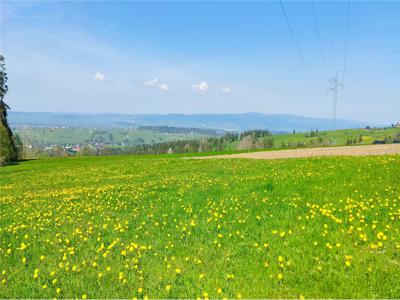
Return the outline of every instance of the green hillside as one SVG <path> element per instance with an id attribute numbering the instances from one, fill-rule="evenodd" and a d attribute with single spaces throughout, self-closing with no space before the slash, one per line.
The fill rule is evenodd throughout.
<path id="1" fill-rule="evenodd" d="M 400 185 L 400 156 L 344 157 L 274 160 L 183 160 L 176 156 L 123 156 L 33 160 L 2 168 L 0 190 L 0 298 L 156 298 L 355 298 L 397 298 L 400 294 L 400 274 L 398 266 L 400 251 Z"/>
<path id="2" fill-rule="evenodd" d="M 313 135 L 309 132 L 304 133 L 286 134 L 273 136 L 275 147 L 282 147 L 282 145 L 295 145 L 303 143 L 305 147 L 336 145 L 345 145 L 349 143 L 354 144 L 371 144 L 375 141 L 383 141 L 387 138 L 387 142 L 395 140 L 400 140 L 400 128 L 374 128 L 370 129 L 351 129 L 331 131 L 321 131 Z"/>
<path id="3" fill-rule="evenodd" d="M 49 128 L 27 127 L 14 127 L 13 132 L 19 135 L 25 144 L 43 145 L 60 144 L 58 145 L 77 144 L 87 144 L 100 143 L 110 145 L 120 145 L 122 144 L 128 146 L 135 145 L 159 143 L 176 140 L 196 139 L 204 137 L 206 135 L 195 132 L 185 132 L 181 133 L 173 132 L 159 132 L 150 130 L 126 129 L 116 129 L 112 128 L 102 129 L 80 128 Z"/>

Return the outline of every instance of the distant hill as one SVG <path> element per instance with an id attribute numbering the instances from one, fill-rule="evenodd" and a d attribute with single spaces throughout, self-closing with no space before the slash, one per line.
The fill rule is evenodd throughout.
<path id="1" fill-rule="evenodd" d="M 141 126 L 137 128 L 139 130 L 155 132 L 162 133 L 172 133 L 193 134 L 200 134 L 210 136 L 216 136 L 221 135 L 225 133 L 223 130 L 207 129 L 198 128 L 182 127 L 160 126 Z"/>
<path id="2" fill-rule="evenodd" d="M 231 130 L 240 131 L 254 129 L 267 129 L 273 132 L 292 132 L 294 128 L 297 131 L 308 131 L 313 129 L 328 130 L 332 128 L 332 123 L 330 119 L 314 118 L 283 114 L 274 114 L 268 115 L 260 113 L 226 114 L 195 114 L 191 115 L 183 114 L 132 114 L 134 115 L 106 113 L 102 114 L 88 113 L 56 113 L 34 112 L 15 112 L 11 111 L 9 114 L 9 122 L 11 126 L 54 127 L 111 128 L 136 128 L 146 126 L 163 126 L 193 128 L 221 130 Z M 337 129 L 360 128 L 367 126 L 374 126 L 374 124 L 368 124 L 364 122 L 345 120 L 337 120 Z"/>

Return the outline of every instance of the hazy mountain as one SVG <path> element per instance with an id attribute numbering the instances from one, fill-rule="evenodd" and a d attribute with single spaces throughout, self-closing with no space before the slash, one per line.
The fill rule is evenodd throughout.
<path id="1" fill-rule="evenodd" d="M 30 112 L 15 112 L 11 111 L 8 118 L 11 126 L 31 126 L 35 127 L 39 126 L 60 127 L 64 126 L 69 127 L 124 128 L 135 128 L 143 126 L 163 126 L 197 128 L 204 128 L 222 130 L 235 130 L 239 131 L 253 129 L 267 129 L 273 132 L 290 132 L 294 129 L 297 131 L 307 131 L 313 129 L 325 130 L 332 129 L 332 121 L 328 119 L 304 117 L 294 115 L 274 114 L 268 115 L 260 113 L 226 114 L 195 114 L 191 115 L 181 114 L 137 114 L 131 115 L 106 113 L 102 114 L 88 113 L 52 113 Z M 368 124 L 364 122 L 345 120 L 337 120 L 337 129 L 365 127 L 367 125 L 373 126 L 375 124 Z"/>

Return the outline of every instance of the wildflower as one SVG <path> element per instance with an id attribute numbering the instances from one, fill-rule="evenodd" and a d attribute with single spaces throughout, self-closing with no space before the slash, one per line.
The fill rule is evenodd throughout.
<path id="1" fill-rule="evenodd" d="M 182 270 L 180 268 L 176 268 L 175 271 L 177 274 L 181 274 Z"/>
<path id="2" fill-rule="evenodd" d="M 82 297 L 82 299 L 87 299 L 87 295 L 85 294 L 83 294 Z"/>
<path id="3" fill-rule="evenodd" d="M 282 280 L 283 278 L 283 274 L 281 273 L 280 272 L 277 276 L 278 280 Z"/>
<path id="4" fill-rule="evenodd" d="M 172 288 L 172 286 L 170 285 L 166 285 L 165 289 L 167 289 L 165 290 L 169 292 Z"/>
<path id="5" fill-rule="evenodd" d="M 34 272 L 33 278 L 36 279 L 38 278 L 39 274 L 39 269 L 35 269 Z"/>

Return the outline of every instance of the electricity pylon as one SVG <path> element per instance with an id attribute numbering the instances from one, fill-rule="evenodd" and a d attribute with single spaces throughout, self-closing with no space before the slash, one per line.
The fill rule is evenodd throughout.
<path id="1" fill-rule="evenodd" d="M 333 96 L 332 115 L 332 129 L 335 130 L 336 130 L 337 110 L 338 89 L 338 88 L 343 86 L 338 80 L 338 73 L 336 69 L 335 74 L 335 76 L 328 81 L 332 84 L 332 88 L 328 89 L 328 92 L 332 92 Z"/>

